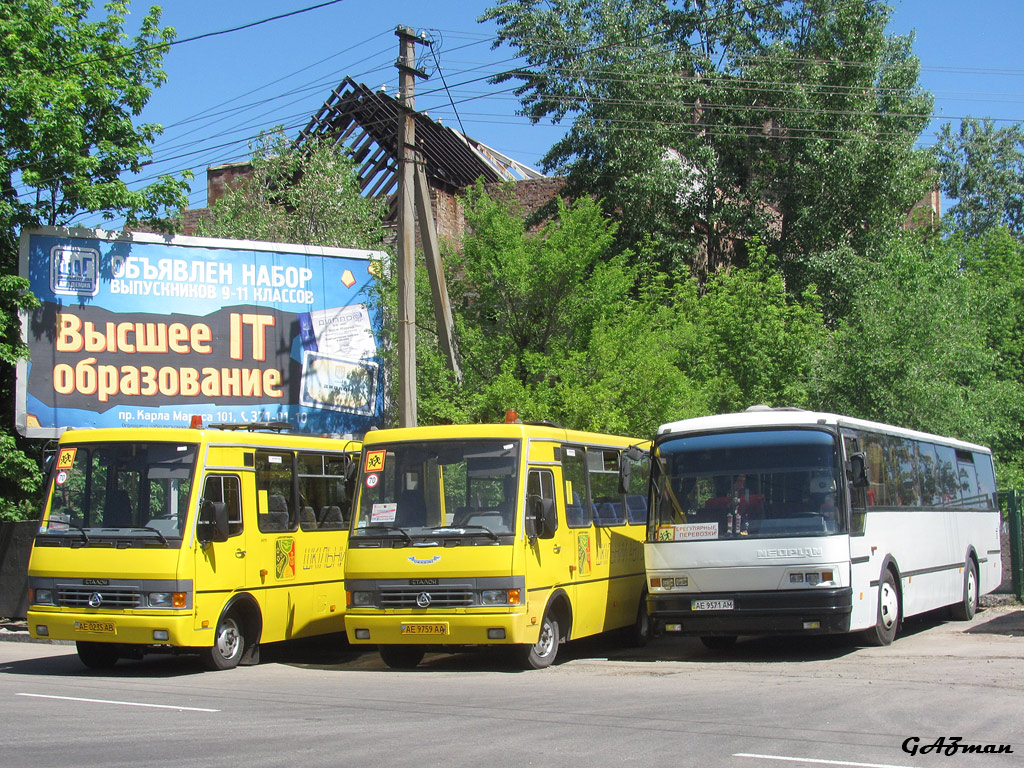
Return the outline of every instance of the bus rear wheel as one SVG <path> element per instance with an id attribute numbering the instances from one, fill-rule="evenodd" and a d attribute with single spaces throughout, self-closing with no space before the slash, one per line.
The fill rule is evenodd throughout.
<path id="1" fill-rule="evenodd" d="M 879 586 L 876 626 L 866 631 L 865 640 L 869 645 L 878 646 L 886 646 L 891 644 L 895 638 L 898 628 L 901 610 L 899 593 L 896 586 L 895 578 L 891 570 L 886 570 Z"/>
<path id="2" fill-rule="evenodd" d="M 393 669 L 409 670 L 417 667 L 422 660 L 425 652 L 423 647 L 415 645 L 380 645 L 378 649 L 380 656 L 387 666 Z"/>
<path id="3" fill-rule="evenodd" d="M 965 562 L 963 594 L 961 602 L 954 604 L 950 610 L 953 620 L 968 621 L 973 619 L 977 609 L 979 596 L 978 591 L 978 581 L 977 568 L 971 558 Z"/>
<path id="4" fill-rule="evenodd" d="M 214 671 L 232 669 L 238 665 L 245 649 L 246 640 L 242 624 L 236 615 L 232 612 L 221 617 L 217 626 L 212 647 L 203 649 L 202 658 L 205 668 Z"/>
<path id="5" fill-rule="evenodd" d="M 557 654 L 559 642 L 559 624 L 549 613 L 545 613 L 541 625 L 538 641 L 533 645 L 522 647 L 519 652 L 521 666 L 526 669 L 541 669 L 549 667 L 553 662 Z"/>
<path id="6" fill-rule="evenodd" d="M 115 665 L 120 656 L 118 648 L 115 644 L 86 641 L 76 641 L 76 648 L 79 658 L 83 664 L 91 669 L 110 669 Z"/>

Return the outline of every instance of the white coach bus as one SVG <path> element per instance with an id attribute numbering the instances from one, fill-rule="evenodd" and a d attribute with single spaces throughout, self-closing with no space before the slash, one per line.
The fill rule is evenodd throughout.
<path id="1" fill-rule="evenodd" d="M 980 597 L 1001 583 L 1000 522 L 991 452 L 985 446 L 827 413 L 755 406 L 745 412 L 678 421 L 660 426 L 652 450 L 650 515 L 645 546 L 649 616 L 669 632 L 700 636 L 708 648 L 729 648 L 739 635 L 863 632 L 868 643 L 891 644 L 903 618 L 949 605 L 956 619 L 972 618 Z"/>

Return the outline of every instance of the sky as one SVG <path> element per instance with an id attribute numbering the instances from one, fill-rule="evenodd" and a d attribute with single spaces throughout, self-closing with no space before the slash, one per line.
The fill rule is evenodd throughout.
<path id="1" fill-rule="evenodd" d="M 153 162 L 136 183 L 150 176 L 191 168 L 195 174 L 189 208 L 205 207 L 206 167 L 248 159 L 250 141 L 261 132 L 282 124 L 293 138 L 332 91 L 347 76 L 374 89 L 383 85 L 394 95 L 397 90 L 397 25 L 412 27 L 433 39 L 431 47 L 418 46 L 417 61 L 431 77 L 416 84 L 416 108 L 535 169 L 548 148 L 563 134 L 564 126 L 533 124 L 515 113 L 519 105 L 509 85 L 489 85 L 486 78 L 518 64 L 508 49 L 492 49 L 495 25 L 477 23 L 477 18 L 492 4 L 486 0 L 343 0 L 321 8 L 240 30 L 174 45 L 163 59 L 168 81 L 154 93 L 140 119 L 164 125 L 164 133 L 154 146 Z M 994 118 L 1000 126 L 1024 120 L 1024 51 L 1018 38 L 1024 26 L 1024 0 L 889 0 L 895 9 L 888 32 L 915 35 L 914 50 L 921 60 L 921 85 L 935 95 L 934 119 L 919 143 L 930 146 L 940 125 L 970 116 Z M 325 2 L 317 0 L 164 0 L 162 24 L 175 27 L 179 40 L 238 27 Z M 83 217 L 77 224 L 117 228 L 118 221 L 103 223 L 98 217 Z M 133 2 L 135 23 L 152 2 Z"/>

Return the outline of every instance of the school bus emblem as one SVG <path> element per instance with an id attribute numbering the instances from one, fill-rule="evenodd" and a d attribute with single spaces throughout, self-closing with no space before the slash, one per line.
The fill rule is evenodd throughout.
<path id="1" fill-rule="evenodd" d="M 67 470 L 73 468 L 77 449 L 75 448 L 62 448 L 59 453 L 57 465 L 57 470 Z"/>
<path id="2" fill-rule="evenodd" d="M 295 578 L 296 569 L 295 546 L 294 538 L 279 538 L 276 543 L 276 578 L 279 580 L 290 580 Z"/>
<path id="3" fill-rule="evenodd" d="M 374 451 L 367 451 L 364 466 L 364 472 L 379 472 L 383 470 L 385 464 L 386 450 L 378 450 Z"/>
<path id="4" fill-rule="evenodd" d="M 577 538 L 578 572 L 581 576 L 589 575 L 591 571 L 591 542 L 589 533 L 580 533 Z"/>

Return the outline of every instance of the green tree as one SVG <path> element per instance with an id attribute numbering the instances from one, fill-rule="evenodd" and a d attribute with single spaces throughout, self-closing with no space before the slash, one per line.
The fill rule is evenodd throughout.
<path id="1" fill-rule="evenodd" d="M 959 131 L 955 132 L 949 122 L 942 126 L 935 149 L 943 193 L 958 201 L 948 209 L 946 217 L 952 228 L 968 237 L 979 237 L 989 230 L 1003 225 L 1018 237 L 1024 236 L 1024 128 L 1019 123 L 997 128 L 991 119 L 967 118 L 961 121 Z"/>
<path id="2" fill-rule="evenodd" d="M 357 171 L 351 159 L 327 140 L 296 148 L 280 130 L 262 135 L 253 147 L 252 172 L 211 206 L 209 219 L 199 221 L 199 235 L 336 247 L 379 249 L 383 245 L 383 200 L 362 196 Z"/>
<path id="3" fill-rule="evenodd" d="M 848 414 L 970 440 L 992 446 L 1001 462 L 1000 476 L 1004 483 L 1012 466 L 1019 477 L 1021 426 L 1024 409 L 1021 381 L 1001 375 L 998 350 L 991 347 L 986 287 L 963 267 L 965 254 L 959 241 L 907 236 L 895 241 L 878 261 L 859 260 L 848 265 L 857 275 L 852 307 L 822 348 L 814 377 L 816 406 Z"/>
<path id="4" fill-rule="evenodd" d="M 536 0 L 500 0 L 481 18 L 497 21 L 500 39 L 524 55 L 528 64 L 497 79 L 522 81 L 517 90 L 525 114 L 535 121 L 572 119 L 572 126 L 543 159 L 545 168 L 569 174 L 569 194 L 595 193 L 621 221 L 620 240 L 633 247 L 649 235 L 664 270 L 683 266 L 703 276 L 737 259 L 733 243 L 757 235 L 785 265 L 815 251 L 851 244 L 860 252 L 898 229 L 907 210 L 921 197 L 927 184 L 927 154 L 913 148 L 931 110 L 932 98 L 918 87 L 918 65 L 907 38 L 885 36 L 890 9 L 877 1 L 802 0 L 786 4 L 714 0 L 680 2 L 605 0 L 553 3 Z"/>
<path id="5" fill-rule="evenodd" d="M 142 19 L 138 34 L 126 44 L 124 25 L 128 2 L 109 2 L 104 19 L 88 21 L 93 4 L 88 0 L 13 0 L 0 4 L 0 334 L 0 393 L 7 425 L 13 422 L 13 364 L 27 353 L 21 342 L 17 312 L 35 306 L 25 281 L 18 277 L 17 244 L 20 230 L 37 226 L 69 224 L 81 212 L 102 212 L 107 218 L 124 217 L 129 226 L 144 220 L 159 225 L 163 215 L 187 204 L 187 181 L 164 176 L 143 188 L 131 188 L 121 174 L 141 171 L 160 126 L 134 123 L 154 89 L 166 79 L 160 63 L 174 30 L 159 27 L 160 11 L 154 7 Z M 0 465 L 0 515 L 15 516 L 33 497 L 41 479 L 38 468 L 21 453 L 31 446 L 0 429 L 4 460 Z"/>

